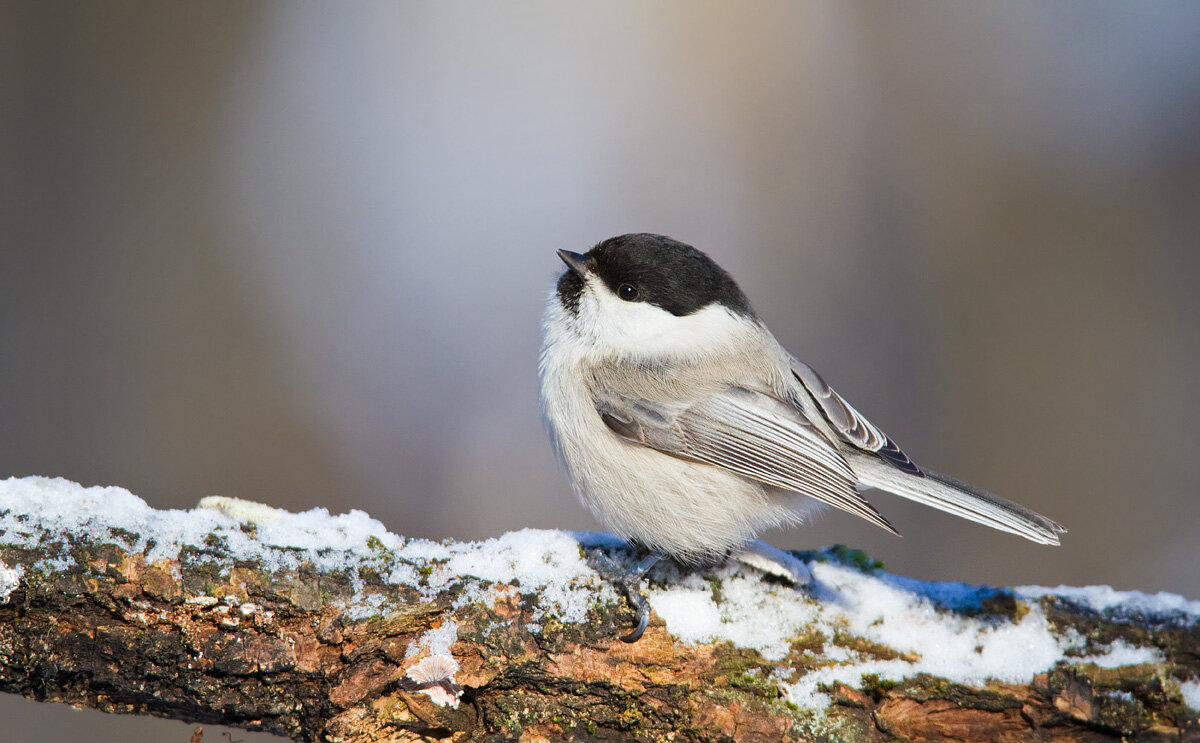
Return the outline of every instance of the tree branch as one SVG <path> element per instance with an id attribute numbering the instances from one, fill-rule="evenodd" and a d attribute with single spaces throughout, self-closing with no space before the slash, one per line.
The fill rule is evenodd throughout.
<path id="1" fill-rule="evenodd" d="M 1051 592 L 923 583 L 885 574 L 860 553 L 838 548 L 808 555 L 815 583 L 800 590 L 746 568 L 727 566 L 697 572 L 666 566 L 651 573 L 649 595 L 656 616 L 640 643 L 619 643 L 630 617 L 621 599 L 592 569 L 603 560 L 627 564 L 633 556 L 606 535 L 526 531 L 478 544 L 434 543 L 397 538 L 364 514 L 291 513 L 224 498 L 192 511 L 155 511 L 121 489 L 82 488 L 64 481 L 30 478 L 0 483 L 0 689 L 45 701 L 275 732 L 301 741 L 521 740 L 1044 740 L 1200 740 L 1195 708 L 1200 694 L 1200 605 L 1168 595 L 1118 594 L 1102 589 Z"/>

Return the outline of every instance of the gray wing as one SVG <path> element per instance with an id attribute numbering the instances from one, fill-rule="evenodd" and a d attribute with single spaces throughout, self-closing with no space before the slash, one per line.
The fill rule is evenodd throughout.
<path id="1" fill-rule="evenodd" d="M 800 493 L 856 515 L 898 535 L 895 529 L 856 489 L 857 478 L 843 457 L 796 408 L 764 393 L 732 387 L 687 407 L 663 405 L 618 396 L 598 395 L 594 398 L 596 409 L 608 427 L 624 439 L 678 457 L 718 466 L 759 482 Z"/>
<path id="2" fill-rule="evenodd" d="M 878 488 L 961 517 L 1044 544 L 1057 545 L 1060 541 L 1058 535 L 1066 531 L 1061 525 L 1025 507 L 935 472 L 921 469 L 885 434 L 856 411 L 811 368 L 792 357 L 791 370 L 818 405 L 822 414 L 839 436 L 859 451 L 849 450 L 846 456 L 859 481 L 868 486 Z"/>
<path id="3" fill-rule="evenodd" d="M 859 413 L 821 378 L 812 368 L 790 356 L 792 372 L 816 402 L 825 418 L 843 440 L 859 449 L 876 454 L 897 468 L 912 475 L 923 476 L 922 470 L 888 436 Z"/>

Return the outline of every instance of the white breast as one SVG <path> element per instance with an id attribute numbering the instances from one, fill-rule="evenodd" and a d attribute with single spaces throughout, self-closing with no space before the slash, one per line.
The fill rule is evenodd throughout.
<path id="1" fill-rule="evenodd" d="M 589 367 L 604 362 L 592 338 L 570 325 L 579 317 L 567 314 L 552 291 L 547 305 L 544 323 L 544 340 L 539 367 L 542 416 L 557 454 L 565 468 L 577 495 L 601 523 L 621 536 L 689 562 L 717 558 L 751 540 L 759 530 L 800 519 L 808 499 L 754 482 L 721 468 L 687 461 L 623 440 L 607 428 L 596 411 L 587 382 Z M 636 324 L 628 343 L 654 342 L 661 352 L 663 345 L 646 337 L 657 329 L 651 324 Z M 687 348 L 697 348 L 686 339 Z"/>

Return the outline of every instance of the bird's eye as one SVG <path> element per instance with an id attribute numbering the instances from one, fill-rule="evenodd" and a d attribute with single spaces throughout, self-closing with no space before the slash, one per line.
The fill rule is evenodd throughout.
<path id="1" fill-rule="evenodd" d="M 637 300 L 639 293 L 637 288 L 630 284 L 621 284 L 618 289 L 618 296 L 625 301 L 633 301 Z"/>

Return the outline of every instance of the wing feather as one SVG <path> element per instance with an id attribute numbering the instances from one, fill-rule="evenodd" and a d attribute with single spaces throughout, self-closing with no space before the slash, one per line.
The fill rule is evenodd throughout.
<path id="1" fill-rule="evenodd" d="M 1060 543 L 1059 535 L 1067 530 L 1057 523 L 1023 506 L 938 473 L 926 470 L 924 477 L 917 478 L 900 471 L 875 458 L 860 454 L 851 458 L 852 465 L 864 484 L 885 490 L 917 502 L 996 529 L 1012 533 L 1041 544 L 1056 545 Z"/>
<path id="2" fill-rule="evenodd" d="M 822 414 L 843 441 L 854 448 L 847 451 L 847 457 L 860 482 L 964 518 L 1044 544 L 1057 544 L 1064 527 L 1027 508 L 943 475 L 918 467 L 888 436 L 855 410 L 810 367 L 792 357 L 791 367 L 794 374 L 818 405 Z"/>
<path id="3" fill-rule="evenodd" d="M 881 430 L 859 413 L 809 366 L 791 356 L 791 368 L 793 373 L 816 402 L 825 418 L 843 440 L 862 450 L 876 454 L 900 470 L 916 476 L 922 476 L 922 470 Z"/>
<path id="4" fill-rule="evenodd" d="M 595 396 L 596 409 L 608 427 L 627 440 L 674 456 L 714 465 L 778 488 L 795 491 L 861 517 L 893 533 L 897 531 L 856 489 L 857 477 L 843 457 L 798 410 L 768 394 L 732 386 L 682 410 L 612 395 Z"/>

